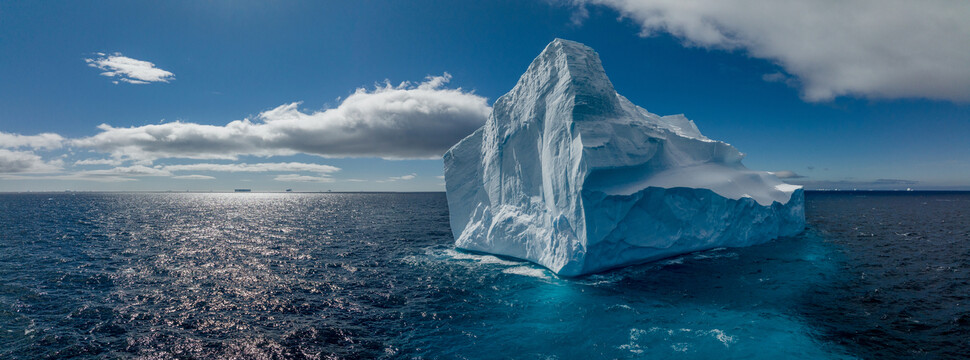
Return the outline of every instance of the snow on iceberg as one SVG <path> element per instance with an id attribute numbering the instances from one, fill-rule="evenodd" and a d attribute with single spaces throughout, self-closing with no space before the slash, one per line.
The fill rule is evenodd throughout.
<path id="1" fill-rule="evenodd" d="M 562 276 L 576 276 L 710 248 L 745 246 L 799 233 L 804 227 L 804 199 L 801 187 L 784 183 L 771 173 L 748 170 L 741 164 L 742 154 L 731 145 L 704 137 L 693 122 L 682 115 L 660 116 L 648 112 L 616 93 L 602 66 L 598 54 L 583 44 L 557 38 L 533 61 L 512 90 L 497 100 L 485 125 L 455 145 L 444 156 L 446 188 L 452 226 L 457 248 L 514 257 L 535 262 Z"/>

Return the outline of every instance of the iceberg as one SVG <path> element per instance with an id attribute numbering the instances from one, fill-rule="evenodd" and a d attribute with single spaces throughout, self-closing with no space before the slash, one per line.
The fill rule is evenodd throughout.
<path id="1" fill-rule="evenodd" d="M 535 59 L 510 92 L 497 99 L 485 125 L 453 146 L 443 157 L 450 222 L 458 249 L 508 256 L 537 263 L 562 276 L 577 276 L 711 248 L 748 246 L 799 233 L 805 228 L 804 197 L 801 187 L 785 183 L 771 173 L 747 169 L 741 162 L 744 155 L 731 145 L 704 137 L 694 122 L 681 115 L 659 116 L 635 105 L 615 91 L 596 52 L 583 44 L 556 38 Z"/>

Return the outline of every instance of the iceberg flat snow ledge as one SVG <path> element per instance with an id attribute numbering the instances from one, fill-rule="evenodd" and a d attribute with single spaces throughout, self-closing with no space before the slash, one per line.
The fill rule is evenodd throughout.
<path id="1" fill-rule="evenodd" d="M 444 156 L 445 177 L 451 224 L 457 248 L 514 257 L 535 262 L 562 276 L 576 276 L 710 248 L 746 246 L 801 232 L 805 225 L 803 192 L 799 186 L 786 184 L 768 172 L 750 171 L 741 164 L 743 155 L 731 145 L 704 137 L 693 122 L 682 115 L 660 116 L 648 112 L 616 93 L 602 66 L 598 54 L 583 44 L 557 38 L 535 59 L 510 92 L 496 100 L 486 124 L 451 148 Z"/>

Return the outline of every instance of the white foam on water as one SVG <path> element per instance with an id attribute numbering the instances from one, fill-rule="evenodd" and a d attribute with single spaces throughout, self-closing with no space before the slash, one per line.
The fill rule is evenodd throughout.
<path id="1" fill-rule="evenodd" d="M 735 337 L 725 334 L 722 330 L 718 329 L 711 329 L 708 333 L 712 335 L 726 347 L 730 347 L 730 344 L 735 342 Z"/>
<path id="2" fill-rule="evenodd" d="M 676 265 L 683 264 L 684 262 L 684 257 L 678 257 L 671 259 L 661 262 L 661 266 Z"/>
<path id="3" fill-rule="evenodd" d="M 510 266 L 520 265 L 526 262 L 504 260 L 498 257 L 490 255 L 480 255 L 460 252 L 453 249 L 448 249 L 443 252 L 445 256 L 455 260 L 470 260 L 485 264 L 494 264 Z"/>
<path id="4" fill-rule="evenodd" d="M 610 306 L 606 309 L 609 310 L 616 310 L 620 309 L 632 311 L 636 311 L 634 308 L 628 305 L 624 304 L 616 304 L 611 306 Z"/>
<path id="5" fill-rule="evenodd" d="M 526 265 L 524 266 L 519 266 L 508 268 L 502 271 L 502 273 L 519 275 L 545 279 L 549 279 L 550 277 L 545 269 L 538 268 L 531 266 Z"/>

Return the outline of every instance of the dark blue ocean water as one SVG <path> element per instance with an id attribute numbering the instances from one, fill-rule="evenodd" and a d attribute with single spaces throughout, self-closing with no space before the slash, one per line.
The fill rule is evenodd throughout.
<path id="1" fill-rule="evenodd" d="M 529 263 L 453 251 L 445 194 L 58 194 L 0 194 L 0 359 L 81 358 L 217 359 L 222 358 L 466 358 L 573 359 L 606 358 L 750 359 L 806 358 L 927 359 L 965 357 L 970 349 L 970 193 L 808 193 L 805 201 L 809 226 L 803 235 L 743 249 L 716 249 L 577 279 L 560 279 Z"/>

